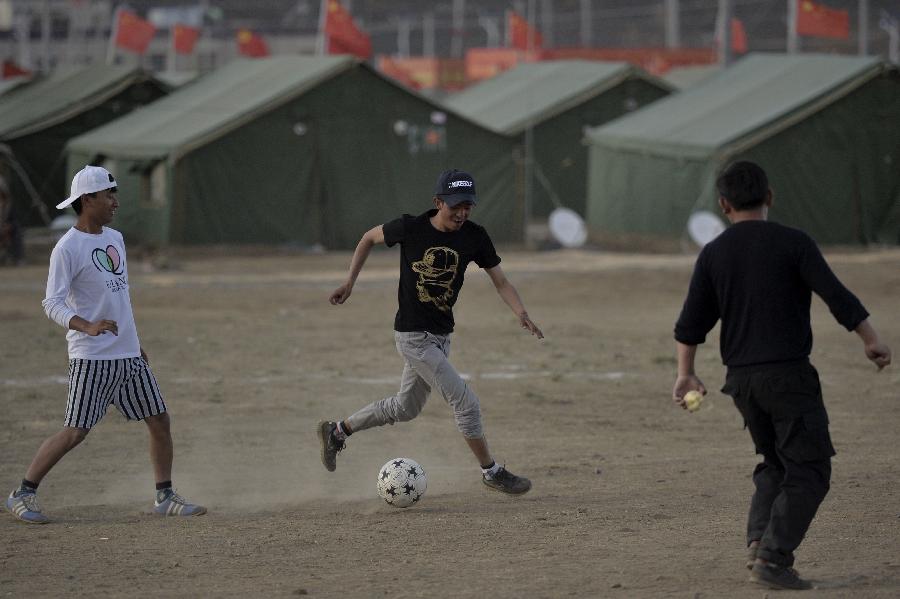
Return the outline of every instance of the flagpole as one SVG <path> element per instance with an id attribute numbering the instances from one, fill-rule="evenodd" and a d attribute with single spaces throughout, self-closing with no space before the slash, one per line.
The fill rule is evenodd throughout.
<path id="1" fill-rule="evenodd" d="M 464 58 L 464 40 L 463 40 L 465 21 L 465 0 L 453 0 L 452 5 L 452 15 L 451 56 L 454 58 Z"/>
<path id="2" fill-rule="evenodd" d="M 107 65 L 112 65 L 114 61 L 116 52 L 115 46 L 115 42 L 118 32 L 118 27 L 121 7 L 117 7 L 113 14 L 110 38 L 109 41 L 106 61 Z"/>
<path id="3" fill-rule="evenodd" d="M 431 57 L 435 57 L 435 19 L 434 12 L 428 12 L 423 15 L 423 52 L 425 56 Z"/>
<path id="4" fill-rule="evenodd" d="M 51 72 L 51 47 L 51 19 L 50 0 L 44 0 L 42 7 L 42 16 L 41 20 L 42 24 L 42 43 L 41 47 L 42 59 L 42 67 L 41 71 L 45 74 Z"/>
<path id="5" fill-rule="evenodd" d="M 512 39 L 510 23 L 511 17 L 511 9 L 507 9 L 505 12 L 504 32 L 504 46 L 508 48 L 512 46 Z"/>
<path id="6" fill-rule="evenodd" d="M 177 25 L 172 24 L 169 28 L 169 45 L 167 53 L 167 71 L 171 73 L 175 73 L 177 69 L 176 36 L 176 29 Z"/>
<path id="7" fill-rule="evenodd" d="M 23 67 L 29 70 L 34 70 L 34 66 L 32 60 L 30 33 L 30 15 L 21 14 L 16 18 L 14 14 L 16 33 L 16 38 L 18 42 L 18 64 Z"/>
<path id="8" fill-rule="evenodd" d="M 527 33 L 527 48 L 530 53 L 534 51 L 535 45 L 535 36 L 537 24 L 537 15 L 536 0 L 529 0 L 528 5 L 528 13 L 527 22 L 528 26 Z"/>
<path id="9" fill-rule="evenodd" d="M 679 0 L 665 0 L 666 25 L 665 32 L 665 39 L 666 47 L 670 49 L 678 48 L 680 45 L 680 21 Z"/>
<path id="10" fill-rule="evenodd" d="M 858 36 L 859 47 L 858 51 L 859 55 L 864 56 L 868 55 L 869 35 L 869 4 L 868 0 L 859 0 L 858 11 Z"/>
<path id="11" fill-rule="evenodd" d="M 724 67 L 728 66 L 733 62 L 731 28 L 732 9 L 730 0 L 719 0 L 719 12 L 717 25 L 719 29 L 719 45 L 718 52 L 719 64 Z"/>
<path id="12" fill-rule="evenodd" d="M 315 52 L 317 56 L 322 56 L 326 54 L 326 33 L 325 28 L 327 16 L 328 5 L 328 0 L 322 0 L 320 4 L 320 11 L 318 27 L 318 32 L 316 44 L 316 50 Z"/>
<path id="13" fill-rule="evenodd" d="M 788 0 L 787 33 L 787 54 L 797 54 L 799 43 L 797 31 L 798 13 L 798 8 L 799 0 Z"/>

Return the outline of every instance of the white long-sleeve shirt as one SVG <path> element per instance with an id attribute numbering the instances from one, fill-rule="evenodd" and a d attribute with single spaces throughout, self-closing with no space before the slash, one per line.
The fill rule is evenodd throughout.
<path id="1" fill-rule="evenodd" d="M 107 332 L 94 337 L 71 329 L 67 334 L 69 358 L 105 360 L 140 357 L 140 345 L 133 316 L 129 293 L 126 253 L 122 235 L 116 230 L 104 227 L 100 234 L 88 234 L 72 228 L 61 238 L 52 251 L 45 299 L 41 302 L 48 317 L 67 329 L 72 318 L 77 315 L 90 322 L 106 319 L 116 321 L 118 328 L 118 335 Z"/>

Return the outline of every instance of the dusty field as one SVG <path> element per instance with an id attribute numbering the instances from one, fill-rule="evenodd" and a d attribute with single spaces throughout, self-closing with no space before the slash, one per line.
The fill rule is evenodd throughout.
<path id="1" fill-rule="evenodd" d="M 354 435 L 332 475 L 320 466 L 314 427 L 319 418 L 342 418 L 367 402 L 394 392 L 402 365 L 391 342 L 397 255 L 390 251 L 374 254 L 348 305 L 333 308 L 325 300 L 346 269 L 349 255 L 174 256 L 169 270 L 145 272 L 132 255 L 131 287 L 141 338 L 170 406 L 176 444 L 175 483 L 183 495 L 209 505 L 209 515 L 189 520 L 160 519 L 150 514 L 153 486 L 142 423 L 124 423 L 115 411 L 46 478 L 39 493 L 53 524 L 30 527 L 0 514 L 0 596 L 581 597 L 764 597 L 767 592 L 745 581 L 743 531 L 755 455 L 731 400 L 714 390 L 703 410 L 690 416 L 669 401 L 674 372 L 672 332 L 693 263 L 691 256 L 635 256 L 583 253 L 503 254 L 505 268 L 548 338 L 539 343 L 520 329 L 483 274 L 471 270 L 459 304 L 452 358 L 481 398 L 488 437 L 498 459 L 533 479 L 534 491 L 517 499 L 486 490 L 443 401 L 434 396 L 416 422 Z M 895 597 L 900 595 L 900 462 L 896 436 L 900 428 L 899 367 L 876 374 L 855 335 L 843 331 L 818 300 L 814 301 L 815 362 L 822 376 L 836 448 L 832 489 L 798 554 L 798 569 L 819 584 L 815 597 Z M 16 486 L 40 441 L 59 428 L 65 407 L 65 335 L 41 311 L 46 266 L 0 270 L 0 492 Z M 886 341 L 900 351 L 900 251 L 829 255 L 836 271 L 866 304 Z M 429 486 L 424 502 L 408 510 L 391 509 L 374 495 L 375 476 L 382 463 L 396 456 L 413 457 L 427 469 Z M 700 350 L 699 374 L 713 391 L 725 376 L 714 337 Z"/>

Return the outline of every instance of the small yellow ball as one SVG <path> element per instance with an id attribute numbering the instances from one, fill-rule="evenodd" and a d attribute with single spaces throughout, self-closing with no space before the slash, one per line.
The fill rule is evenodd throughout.
<path id="1" fill-rule="evenodd" d="M 700 392 L 692 390 L 686 393 L 683 398 L 688 411 L 693 412 L 697 411 L 700 407 L 703 401 L 704 397 Z"/>

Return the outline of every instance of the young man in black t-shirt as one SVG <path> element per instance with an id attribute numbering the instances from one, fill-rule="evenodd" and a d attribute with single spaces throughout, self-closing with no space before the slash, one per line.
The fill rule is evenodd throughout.
<path id="1" fill-rule="evenodd" d="M 343 304 L 351 294 L 353 286 L 373 246 L 382 243 L 402 246 L 398 295 L 399 307 L 394 324 L 396 346 L 405 363 L 399 392 L 393 396 L 371 403 L 341 422 L 322 421 L 316 429 L 322 445 L 322 461 L 328 471 L 335 471 L 337 453 L 343 449 L 347 437 L 360 430 L 414 419 L 423 407 L 432 387 L 436 387 L 453 410 L 457 426 L 482 467 L 482 481 L 490 488 L 510 494 L 523 494 L 532 487 L 528 478 L 516 476 L 494 461 L 483 434 L 478 398 L 449 362 L 450 335 L 454 327 L 453 308 L 462 286 L 467 265 L 472 261 L 486 271 L 501 297 L 517 316 L 522 327 L 541 339 L 544 335 L 529 317 L 515 288 L 506 278 L 491 240 L 484 228 L 467 219 L 476 203 L 475 185 L 471 175 L 457 170 L 448 170 L 439 176 L 433 201 L 435 208 L 418 216 L 407 215 L 371 229 L 364 234 L 353 255 L 348 280 L 330 295 L 332 305 Z"/>
<path id="2" fill-rule="evenodd" d="M 738 162 L 728 167 L 717 180 L 720 208 L 733 225 L 704 247 L 696 262 L 687 297 L 675 328 L 679 369 L 673 391 L 673 400 L 685 409 L 684 395 L 691 390 L 707 393 L 694 371 L 695 350 L 720 318 L 721 322 L 720 352 L 728 371 L 723 392 L 731 395 L 763 460 L 754 470 L 753 478 L 756 489 L 751 501 L 747 526 L 748 562 L 752 581 L 774 588 L 803 589 L 812 587 L 793 570 L 794 555 L 829 488 L 833 450 L 818 375 L 809 360 L 812 343 L 810 320 L 811 292 L 821 296 L 838 322 L 861 337 L 866 356 L 881 369 L 891 362 L 891 350 L 879 340 L 860 301 L 842 285 L 827 265 L 814 241 L 801 231 L 766 221 L 773 196 L 763 169 L 751 162 Z"/>

